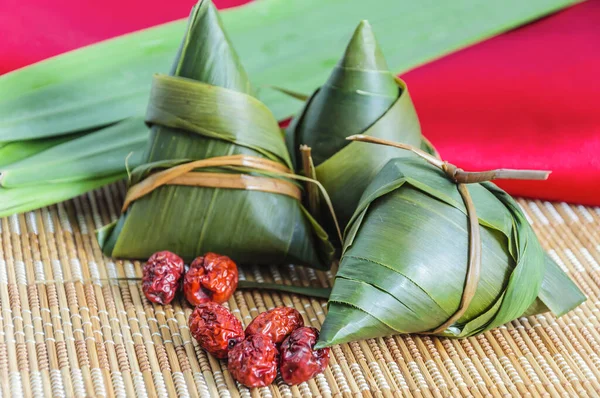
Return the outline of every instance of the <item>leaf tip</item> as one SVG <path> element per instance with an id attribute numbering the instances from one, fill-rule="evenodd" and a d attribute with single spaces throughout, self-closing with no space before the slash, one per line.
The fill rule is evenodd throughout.
<path id="1" fill-rule="evenodd" d="M 368 20 L 364 19 L 360 21 L 358 26 L 357 29 L 367 29 L 371 30 L 372 29 L 370 24 Z"/>
<path id="2" fill-rule="evenodd" d="M 340 62 L 340 66 L 350 68 L 357 68 L 367 70 L 388 71 L 389 69 L 386 61 L 376 39 L 370 23 L 366 20 L 362 20 L 355 29 L 352 37 L 346 49 L 344 56 Z"/>
<path id="3" fill-rule="evenodd" d="M 333 344 L 330 344 L 327 342 L 318 341 L 314 346 L 313 348 L 314 350 L 318 350 L 324 348 L 330 347 Z"/>

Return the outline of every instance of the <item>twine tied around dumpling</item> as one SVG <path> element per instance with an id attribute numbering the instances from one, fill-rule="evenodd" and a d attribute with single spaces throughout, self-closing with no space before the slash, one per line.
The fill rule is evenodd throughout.
<path id="1" fill-rule="evenodd" d="M 346 138 L 351 141 L 357 141 L 394 147 L 412 152 L 429 163 L 438 168 L 452 181 L 457 184 L 457 188 L 465 205 L 469 227 L 469 248 L 467 269 L 464 287 L 459 306 L 456 312 L 441 325 L 425 334 L 433 334 L 440 333 L 459 319 L 467 310 L 474 296 L 480 279 L 481 267 L 481 239 L 478 218 L 474 204 L 466 184 L 479 183 L 498 179 L 543 180 L 547 179 L 551 171 L 533 170 L 498 169 L 479 172 L 469 172 L 429 154 L 420 149 L 413 146 L 364 135 L 353 135 Z"/>

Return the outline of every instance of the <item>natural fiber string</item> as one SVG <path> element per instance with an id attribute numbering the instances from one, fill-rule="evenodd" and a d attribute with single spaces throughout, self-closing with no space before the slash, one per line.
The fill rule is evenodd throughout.
<path id="1" fill-rule="evenodd" d="M 291 174 L 291 171 L 279 163 L 265 159 L 247 155 L 234 155 L 217 157 L 185 163 L 153 174 L 129 188 L 122 209 L 123 213 L 132 202 L 148 194 L 159 187 L 165 185 L 182 185 L 204 187 L 252 190 L 284 194 L 300 200 L 301 196 L 300 189 L 292 183 L 286 180 L 267 177 L 260 177 L 241 174 L 209 173 L 198 173 L 191 170 L 213 167 L 245 167 L 256 170 L 276 173 Z"/>
<path id="2" fill-rule="evenodd" d="M 426 334 L 432 334 L 441 333 L 464 315 L 468 308 L 475 294 L 480 279 L 481 267 L 481 240 L 478 219 L 473 201 L 465 184 L 477 183 L 499 179 L 515 179 L 546 180 L 550 171 L 500 169 L 480 172 L 467 172 L 447 162 L 441 160 L 413 146 L 364 135 L 354 135 L 346 138 L 351 141 L 359 141 L 394 147 L 410 151 L 442 170 L 450 180 L 456 183 L 457 187 L 465 206 L 469 224 L 469 248 L 467 269 L 464 288 L 457 311 L 441 325 Z"/>
<path id="3" fill-rule="evenodd" d="M 301 191 L 296 185 L 286 179 L 303 181 L 308 185 L 316 186 L 320 191 L 332 217 L 340 242 L 343 238 L 330 198 L 322 184 L 315 179 L 294 174 L 288 168 L 281 164 L 267 159 L 246 155 L 232 155 L 212 158 L 184 163 L 153 174 L 128 189 L 121 211 L 125 212 L 132 202 L 150 193 L 161 186 L 168 185 L 179 185 L 233 189 L 252 190 L 281 194 L 289 196 L 297 200 L 301 200 Z M 213 173 L 206 173 L 191 171 L 196 169 L 209 167 L 242 167 L 267 172 L 283 178 L 260 177 L 243 174 Z"/>
<path id="4" fill-rule="evenodd" d="M 467 187 L 461 183 L 457 183 L 458 190 L 464 202 L 467 211 L 469 230 L 469 246 L 467 271 L 465 284 L 458 309 L 452 316 L 441 325 L 429 333 L 440 333 L 460 319 L 467 310 L 476 292 L 479 282 L 481 274 L 481 240 L 479 227 L 479 223 L 475 207 Z"/>
<path id="5" fill-rule="evenodd" d="M 302 155 L 302 164 L 304 175 L 309 178 L 315 179 L 315 171 L 313 162 L 311 154 L 311 148 L 306 145 L 300 145 L 300 151 Z M 318 219 L 319 205 L 319 200 L 318 193 L 315 189 L 315 185 L 308 182 L 304 185 L 306 185 L 308 208 L 311 214 Z"/>

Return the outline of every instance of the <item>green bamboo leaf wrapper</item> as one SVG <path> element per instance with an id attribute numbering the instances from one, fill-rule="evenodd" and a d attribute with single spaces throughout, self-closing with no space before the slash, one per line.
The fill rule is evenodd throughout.
<path id="1" fill-rule="evenodd" d="M 154 123 L 144 164 L 132 173 L 132 185 L 140 181 L 150 173 L 194 160 L 233 155 L 247 155 L 271 160 L 291 169 L 291 164 L 278 123 L 266 106 L 252 96 L 249 82 L 236 54 L 223 30 L 216 10 L 210 1 L 202 1 L 193 8 L 189 21 L 188 29 L 171 73 L 175 78 L 156 75 L 146 119 Z M 324 231 L 303 208 L 298 200 L 281 194 L 232 189 L 170 185 L 160 187 L 134 202 L 116 223 L 107 226 L 98 232 L 99 241 L 106 255 L 130 258 L 146 258 L 158 250 L 170 250 L 189 260 L 208 251 L 225 253 L 238 262 L 264 264 L 294 263 L 328 269 L 334 251 Z M 203 171 L 250 174 L 258 177 L 266 173 L 229 167 Z"/>
<path id="2" fill-rule="evenodd" d="M 319 345 L 323 346 L 399 333 L 425 333 L 439 327 L 457 311 L 462 294 L 467 270 L 469 238 L 466 210 L 456 185 L 443 172 L 419 159 L 403 158 L 390 161 L 367 188 L 348 226 L 340 265 L 329 301 L 329 310 L 321 332 Z M 520 208 L 509 195 L 490 182 L 467 185 L 478 214 L 482 245 L 481 279 L 471 304 L 459 320 L 438 335 L 450 337 L 465 337 L 477 334 L 510 321 L 520 316 L 550 310 L 558 317 L 582 303 L 586 298 L 560 268 L 547 257 Z"/>
<path id="3" fill-rule="evenodd" d="M 418 119 L 405 84 L 391 73 L 368 22 L 363 20 L 355 30 L 342 58 L 335 67 L 327 82 L 308 99 L 303 111 L 292 122 L 286 134 L 286 141 L 297 171 L 302 166 L 299 145 L 306 145 L 312 148 L 312 154 L 317 179 L 323 184 L 330 196 L 341 228 L 344 229 L 353 213 L 366 186 L 391 158 L 407 155 L 389 147 L 347 141 L 345 137 L 355 134 L 364 134 L 417 146 L 426 146 L 423 142 Z"/>
<path id="4" fill-rule="evenodd" d="M 385 113 L 397 99 L 401 91 L 397 85 L 394 76 L 390 71 L 368 22 L 363 20 L 356 29 L 345 51 L 344 55 L 334 68 L 328 80 L 312 97 L 296 125 L 292 134 L 296 141 L 311 147 L 314 164 L 318 166 L 350 143 L 345 138 L 349 135 L 364 131 Z M 298 152 L 298 145 L 294 145 L 293 152 Z"/>

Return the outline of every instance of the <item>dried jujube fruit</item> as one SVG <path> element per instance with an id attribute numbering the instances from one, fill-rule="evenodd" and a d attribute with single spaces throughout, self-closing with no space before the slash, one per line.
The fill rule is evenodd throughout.
<path id="1" fill-rule="evenodd" d="M 288 385 L 295 385 L 307 381 L 323 371 L 327 366 L 329 359 L 330 351 L 329 347 L 315 350 L 313 348 L 319 336 L 318 329 L 311 327 L 300 327 L 292 332 L 283 342 L 280 348 L 280 370 L 282 378 Z"/>
<path id="2" fill-rule="evenodd" d="M 209 301 L 213 301 L 219 303 L 224 303 L 229 299 L 236 289 L 238 284 L 238 270 L 235 262 L 226 256 L 213 253 L 207 253 L 206 255 L 196 258 L 191 264 L 184 278 L 183 285 L 184 294 L 189 303 L 193 305 L 197 305 Z"/>
<path id="3" fill-rule="evenodd" d="M 276 344 L 280 343 L 295 329 L 304 325 L 303 319 L 300 313 L 295 309 L 288 307 L 277 307 L 260 314 L 247 326 L 245 333 L 248 337 L 250 335 L 261 334 L 267 336 Z"/>
<path id="4" fill-rule="evenodd" d="M 202 348 L 217 358 L 226 358 L 230 349 L 244 339 L 244 332 L 241 322 L 226 308 L 214 302 L 208 302 L 200 304 L 196 307 L 190 316 L 189 321 L 189 326 L 191 334 L 198 342 Z"/>
<path id="5" fill-rule="evenodd" d="M 164 305 L 170 303 L 174 298 L 178 288 L 180 279 L 184 271 L 184 263 L 182 259 L 175 254 L 168 251 L 162 251 L 153 254 L 147 261 L 143 268 L 142 289 L 146 297 L 152 302 Z"/>
<path id="6" fill-rule="evenodd" d="M 229 350 L 228 359 L 228 370 L 237 381 L 250 388 L 268 386 L 273 382 L 277 374 L 278 356 L 278 352 L 276 347 L 269 337 L 259 334 L 255 334 L 247 337 L 242 341 Z"/>

